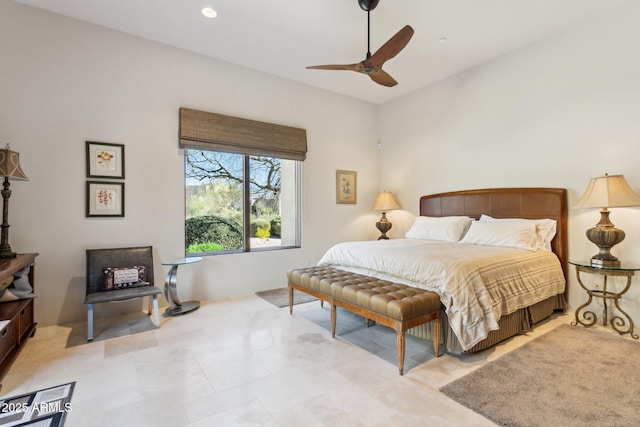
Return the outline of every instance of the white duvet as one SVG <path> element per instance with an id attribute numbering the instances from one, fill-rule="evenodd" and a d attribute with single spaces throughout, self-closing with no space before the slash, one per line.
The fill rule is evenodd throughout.
<path id="1" fill-rule="evenodd" d="M 328 250 L 317 265 L 327 265 L 346 270 L 433 291 L 439 294 L 447 313 L 449 325 L 466 351 L 485 338 L 491 330 L 497 330 L 500 317 L 563 292 L 565 283 L 560 263 L 554 253 L 541 250 L 534 252 L 510 248 L 414 239 L 394 239 L 375 241 L 347 242 L 338 244 Z"/>

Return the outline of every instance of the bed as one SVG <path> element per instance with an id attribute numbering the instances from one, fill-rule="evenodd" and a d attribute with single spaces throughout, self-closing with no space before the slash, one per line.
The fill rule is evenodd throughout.
<path id="1" fill-rule="evenodd" d="M 553 312 L 565 310 L 568 259 L 567 196 L 565 189 L 549 188 L 499 188 L 451 192 L 422 196 L 420 200 L 420 214 L 407 234 L 407 238 L 365 242 L 344 242 L 329 249 L 318 263 L 341 269 L 434 291 L 440 295 L 445 313 L 443 341 L 448 351 L 454 353 L 473 353 L 487 348 L 514 335 L 529 331 L 537 323 L 549 317 Z M 431 340 L 430 327 L 418 327 L 409 330 L 412 335 Z M 492 239 L 505 230 L 509 243 L 502 240 L 485 242 L 486 238 Z"/>

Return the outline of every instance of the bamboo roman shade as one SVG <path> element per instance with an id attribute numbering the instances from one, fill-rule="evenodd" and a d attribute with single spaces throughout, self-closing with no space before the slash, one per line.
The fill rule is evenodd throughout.
<path id="1" fill-rule="evenodd" d="M 204 149 L 249 155 L 275 157 L 292 160 L 304 160 L 307 152 L 306 130 L 212 113 L 184 108 L 180 108 L 179 144 L 181 148 Z"/>

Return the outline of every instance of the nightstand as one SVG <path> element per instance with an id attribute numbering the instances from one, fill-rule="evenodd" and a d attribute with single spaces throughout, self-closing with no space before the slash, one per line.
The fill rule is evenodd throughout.
<path id="1" fill-rule="evenodd" d="M 615 267 L 600 267 L 592 266 L 589 260 L 585 261 L 570 261 L 570 264 L 574 265 L 576 269 L 576 276 L 579 284 L 588 293 L 588 298 L 586 302 L 578 307 L 575 312 L 575 320 L 571 325 L 576 325 L 580 324 L 586 327 L 596 324 L 597 320 L 597 315 L 592 311 L 588 310 L 584 310 L 593 300 L 593 298 L 601 298 L 603 302 L 602 324 L 606 327 L 609 322 L 611 327 L 620 334 L 624 334 L 629 333 L 632 338 L 639 339 L 638 335 L 634 334 L 634 323 L 630 316 L 620 307 L 619 302 L 623 294 L 627 292 L 631 286 L 632 278 L 636 271 L 640 271 L 640 266 L 636 266 L 625 264 Z M 588 287 L 582 282 L 581 273 L 593 274 L 603 276 L 602 286 L 601 288 L 597 285 L 593 288 Z M 611 290 L 607 288 L 608 284 L 607 281 L 609 277 L 626 277 L 626 283 L 623 289 L 617 292 Z M 621 315 L 613 315 L 609 320 L 608 305 L 608 300 L 613 300 L 615 308 Z"/>

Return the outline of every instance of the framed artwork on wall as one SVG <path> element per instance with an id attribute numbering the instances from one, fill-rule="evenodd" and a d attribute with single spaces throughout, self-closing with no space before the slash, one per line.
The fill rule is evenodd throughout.
<path id="1" fill-rule="evenodd" d="M 103 143 L 99 142 L 86 141 L 86 156 L 87 178 L 101 178 L 124 179 L 125 175 L 124 162 L 124 144 Z"/>
<path id="2" fill-rule="evenodd" d="M 86 217 L 124 217 L 124 183 L 118 183 L 98 181 L 86 181 Z"/>
<path id="3" fill-rule="evenodd" d="M 357 204 L 357 173 L 353 171 L 337 170 L 336 173 L 336 204 Z"/>

